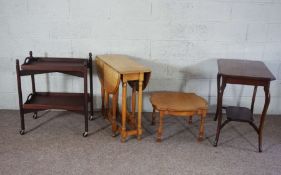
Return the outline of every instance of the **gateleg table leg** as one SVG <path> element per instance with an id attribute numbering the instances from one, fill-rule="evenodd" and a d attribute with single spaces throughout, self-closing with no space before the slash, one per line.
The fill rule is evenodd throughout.
<path id="1" fill-rule="evenodd" d="M 140 140 L 142 135 L 142 127 L 141 123 L 142 113 L 142 93 L 143 81 L 141 78 L 139 81 L 138 101 L 138 115 L 137 130 L 137 136 L 138 140 Z"/>
<path id="2" fill-rule="evenodd" d="M 118 101 L 118 89 L 117 91 L 114 95 L 113 93 L 112 108 L 112 136 L 114 137 L 116 136 L 117 128 L 116 118 L 117 114 L 117 109 L 118 105 L 117 107 Z"/>
<path id="3" fill-rule="evenodd" d="M 126 104 L 127 90 L 127 82 L 122 82 L 122 121 L 121 126 L 122 124 L 121 129 L 121 142 L 123 142 L 124 143 L 126 139 L 127 135 L 126 130 L 126 112 L 127 112 L 126 108 Z"/>

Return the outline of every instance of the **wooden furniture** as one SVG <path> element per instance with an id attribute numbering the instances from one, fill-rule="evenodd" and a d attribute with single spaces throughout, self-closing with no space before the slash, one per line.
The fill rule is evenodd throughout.
<path id="1" fill-rule="evenodd" d="M 204 136 L 204 123 L 208 108 L 208 105 L 206 101 L 201 97 L 193 93 L 171 92 L 157 92 L 152 94 L 150 100 L 152 104 L 153 108 L 152 121 L 152 125 L 156 124 L 155 123 L 155 117 L 156 119 L 155 113 L 156 109 L 160 113 L 159 120 L 159 124 L 157 136 L 157 141 L 160 142 L 162 137 L 163 127 L 163 119 L 164 115 L 183 116 L 189 116 L 190 118 L 189 123 L 191 123 L 193 114 L 194 115 L 198 115 L 201 117 L 198 141 L 202 140 Z"/>
<path id="2" fill-rule="evenodd" d="M 218 62 L 217 87 L 217 108 L 215 118 L 216 121 L 218 119 L 217 131 L 214 146 L 217 146 L 221 129 L 228 123 L 231 121 L 247 122 L 254 128 L 258 135 L 259 145 L 259 152 L 262 152 L 262 133 L 264 125 L 264 121 L 270 101 L 270 94 L 269 90 L 270 86 L 270 82 L 275 79 L 274 75 L 270 71 L 263 62 L 257 61 L 240 60 L 230 59 L 219 59 Z M 251 107 L 250 109 L 243 107 L 236 107 L 232 106 L 228 107 L 224 107 L 226 110 L 226 114 L 227 118 L 222 125 L 222 113 L 223 95 L 226 85 L 227 84 L 233 84 L 250 85 L 254 86 Z M 265 101 L 262 113 L 261 115 L 259 127 L 254 124 L 254 120 L 253 115 L 255 99 L 258 86 L 263 86 L 265 94 Z"/>
<path id="3" fill-rule="evenodd" d="M 115 136 L 118 130 L 121 134 L 121 141 L 125 143 L 127 136 L 133 135 L 137 135 L 137 139 L 141 139 L 142 131 L 141 121 L 142 107 L 142 92 L 147 85 L 150 77 L 151 70 L 143 65 L 139 64 L 127 56 L 121 55 L 100 55 L 96 57 L 97 72 L 101 83 L 102 105 L 102 111 L 105 117 L 107 117 L 112 124 L 112 128 L 113 136 Z M 116 119 L 118 104 L 118 95 L 120 80 L 122 83 L 122 108 L 121 129 L 117 124 Z M 127 82 L 132 88 L 132 92 L 131 113 L 127 112 Z M 138 113 L 137 118 L 135 117 L 136 107 L 136 95 L 138 91 Z M 109 109 L 109 96 L 111 93 L 112 97 L 112 107 L 113 108 Z M 127 131 L 126 125 L 127 121 L 129 123 L 132 129 Z"/>
<path id="4" fill-rule="evenodd" d="M 31 50 L 29 56 L 25 60 L 20 69 L 19 60 L 16 60 L 16 67 L 18 88 L 19 104 L 21 124 L 21 128 L 20 133 L 22 136 L 25 132 L 24 114 L 29 113 L 34 113 L 33 118 L 36 119 L 38 111 L 50 109 L 61 109 L 75 112 L 84 114 L 85 118 L 85 131 L 82 136 L 86 137 L 88 134 L 88 112 L 90 112 L 89 120 L 93 120 L 93 94 L 92 71 L 92 53 L 89 54 L 89 60 L 85 59 L 73 58 L 53 58 L 37 57 L 33 57 Z M 49 73 L 56 72 L 72 75 L 83 78 L 84 80 L 84 93 L 65 93 L 43 92 L 37 92 L 35 84 L 35 75 L 38 74 Z M 21 76 L 31 76 L 32 89 L 32 93 L 29 94 L 24 104 L 22 98 Z M 88 84 L 87 79 L 88 69 L 90 76 L 90 92 L 89 94 L 87 88 Z M 88 106 L 90 102 L 90 111 L 88 111 Z"/>

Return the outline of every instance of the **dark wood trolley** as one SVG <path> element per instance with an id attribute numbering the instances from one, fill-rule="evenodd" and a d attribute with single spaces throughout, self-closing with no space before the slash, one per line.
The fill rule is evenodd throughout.
<path id="1" fill-rule="evenodd" d="M 86 59 L 74 58 L 33 57 L 31 50 L 29 55 L 21 66 L 21 70 L 20 68 L 18 58 L 16 61 L 16 66 L 18 89 L 21 126 L 20 134 L 23 135 L 25 132 L 25 127 L 24 114 L 29 113 L 34 113 L 32 118 L 37 119 L 37 112 L 40 111 L 50 109 L 59 109 L 66 110 L 79 113 L 84 114 L 85 118 L 85 131 L 82 136 L 86 137 L 88 134 L 88 116 L 90 113 L 89 120 L 93 120 L 93 93 L 92 70 L 92 55 L 93 54 L 89 53 L 89 60 Z M 74 76 L 80 77 L 84 79 L 84 92 L 82 93 L 40 92 L 36 92 L 35 79 L 36 74 L 52 73 L 57 72 Z M 21 76 L 31 76 L 32 89 L 32 93 L 29 94 L 24 104 L 22 98 Z M 88 93 L 88 80 L 87 82 L 88 69 L 90 76 L 90 93 Z M 88 111 L 88 106 L 90 103 L 90 108 Z"/>
<path id="2" fill-rule="evenodd" d="M 271 81 L 275 80 L 274 76 L 266 66 L 263 62 L 259 61 L 237 60 L 233 59 L 219 59 L 218 62 L 217 87 L 217 107 L 216 111 L 215 120 L 218 120 L 217 131 L 214 146 L 217 146 L 221 129 L 228 123 L 231 121 L 244 122 L 249 123 L 254 129 L 258 133 L 258 138 L 259 152 L 262 152 L 262 138 L 264 123 L 267 111 L 270 101 L 270 94 L 269 90 Z M 223 95 L 227 84 L 237 84 L 254 86 L 254 90 L 252 98 L 251 108 L 240 107 L 232 106 L 227 107 L 223 107 Z M 262 112 L 259 127 L 254 124 L 253 112 L 254 110 L 254 105 L 258 86 L 264 87 L 265 99 L 264 106 Z M 226 119 L 222 124 L 222 108 L 226 110 Z"/>

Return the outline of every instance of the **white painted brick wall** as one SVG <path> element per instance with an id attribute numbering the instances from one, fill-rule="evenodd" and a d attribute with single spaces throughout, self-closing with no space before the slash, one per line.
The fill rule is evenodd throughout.
<path id="1" fill-rule="evenodd" d="M 211 113 L 215 108 L 216 102 L 216 80 L 217 68 L 216 59 L 221 58 L 233 58 L 257 60 L 263 60 L 277 78 L 271 85 L 271 103 L 269 109 L 269 114 L 281 114 L 281 0 L 125 0 L 121 1 L 107 0 L 85 0 L 81 1 L 75 0 L 48 1 L 40 0 L 0 0 L 0 98 L 0 109 L 18 109 L 18 104 L 15 71 L 15 59 L 20 59 L 21 64 L 31 49 L 36 56 L 80 57 L 87 58 L 89 52 L 96 54 L 114 53 L 130 55 L 142 63 L 152 68 L 151 80 L 144 94 L 144 111 L 151 111 L 151 106 L 149 102 L 149 92 L 164 90 L 195 92 L 207 99 L 210 104 Z M 69 91 L 79 92 L 83 91 L 83 81 L 78 78 L 57 74 L 36 76 L 38 90 Z M 234 86 L 228 85 L 226 90 L 224 99 L 226 104 L 248 106 L 251 99 L 252 87 L 244 86 Z M 100 108 L 100 85 L 95 72 L 94 82 L 95 108 Z M 263 88 L 258 88 L 256 113 L 261 112 L 264 99 Z M 24 97 L 31 90 L 30 78 L 23 78 Z"/>

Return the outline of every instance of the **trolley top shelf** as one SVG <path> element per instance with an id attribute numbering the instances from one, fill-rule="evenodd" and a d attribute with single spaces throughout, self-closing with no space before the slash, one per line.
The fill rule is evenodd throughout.
<path id="1" fill-rule="evenodd" d="M 79 72 L 83 72 L 86 70 L 87 70 L 88 65 L 88 61 L 87 59 L 75 58 L 63 58 L 47 57 L 49 58 L 43 57 L 27 57 L 25 60 L 24 64 L 21 65 L 22 70 L 29 71 L 57 71 L 62 72 L 60 71 Z"/>

